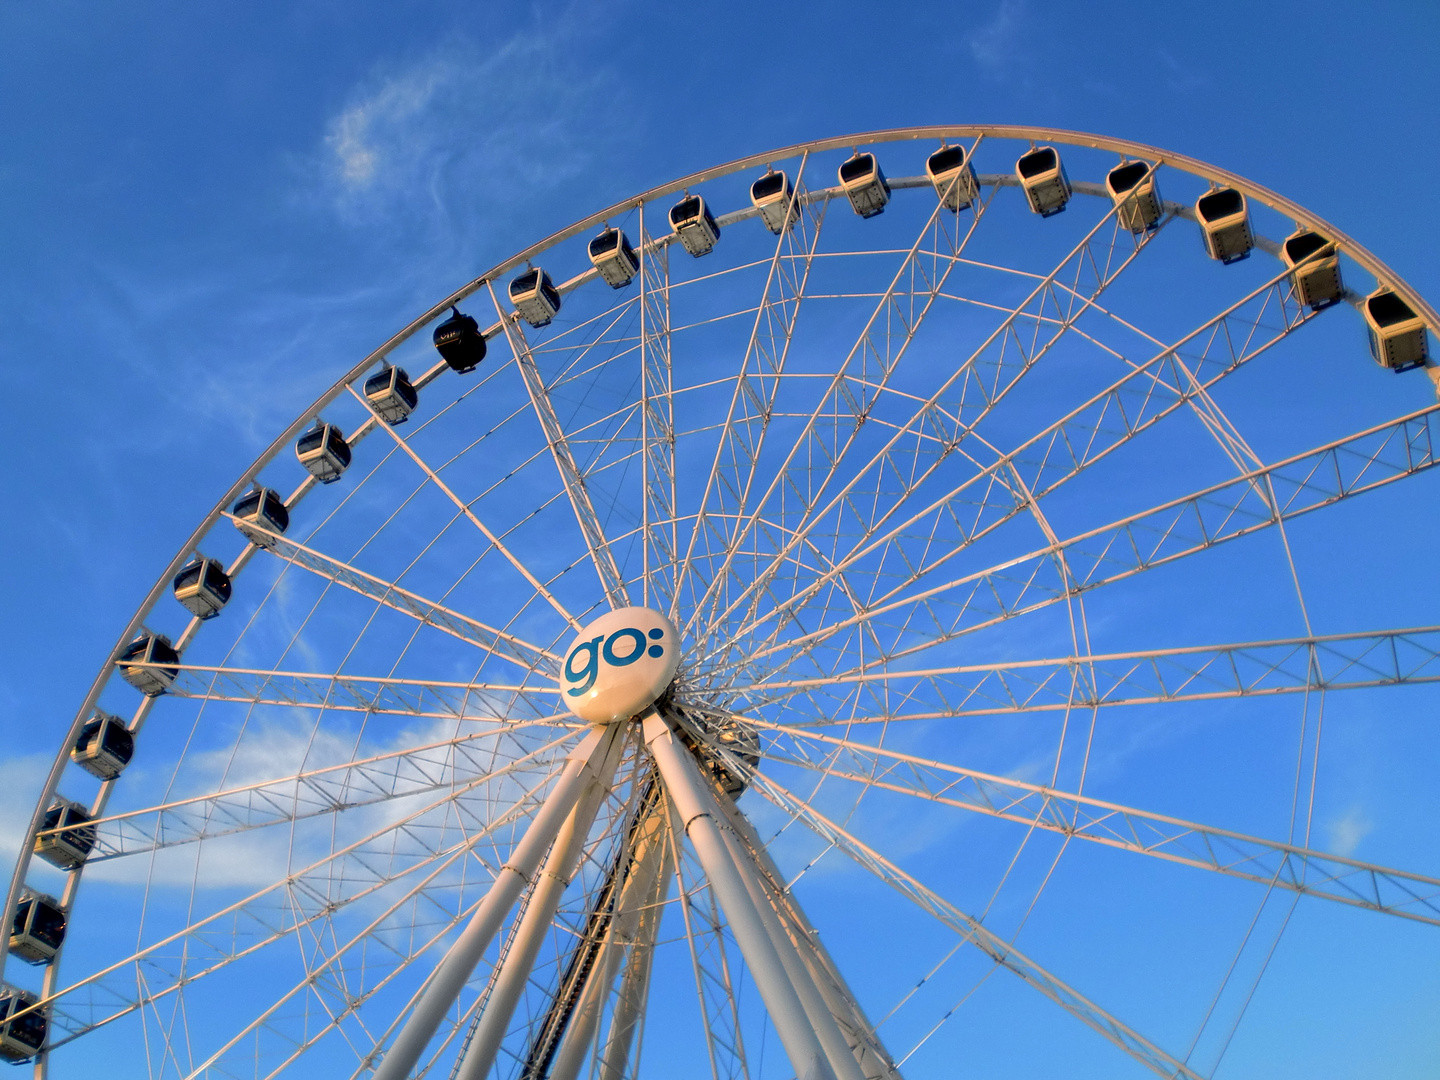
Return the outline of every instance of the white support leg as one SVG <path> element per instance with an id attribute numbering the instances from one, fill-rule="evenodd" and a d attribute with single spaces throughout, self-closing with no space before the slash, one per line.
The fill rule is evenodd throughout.
<path id="1" fill-rule="evenodd" d="M 658 712 L 653 710 L 644 719 L 644 739 L 654 757 L 666 789 L 740 947 L 798 1080 L 837 1080 L 822 1046 L 725 842 L 719 822 L 721 815 L 693 758 Z"/>
<path id="2" fill-rule="evenodd" d="M 591 777 L 557 836 L 538 878 L 475 1031 L 454 1080 L 485 1080 L 496 1058 L 545 937 L 549 933 L 561 899 L 579 865 L 585 841 L 600 806 L 609 791 L 621 754 L 624 724 L 610 725 L 611 738 Z"/>
<path id="3" fill-rule="evenodd" d="M 569 756 L 555 785 L 466 926 L 434 972 L 402 1029 L 376 1069 L 371 1080 L 406 1080 L 493 939 L 505 917 L 528 882 L 588 783 L 595 778 L 595 766 L 605 759 L 619 734 L 615 727 L 591 732 Z"/>
<path id="4" fill-rule="evenodd" d="M 647 998 L 654 951 L 664 902 L 674 870 L 670 846 L 662 832 L 657 844 L 660 848 L 658 872 L 651 890 L 642 896 L 645 902 L 635 919 L 619 993 L 612 1015 L 602 1059 L 599 1080 L 624 1080 L 627 1063 L 630 1058 Z M 668 828 L 669 809 L 661 810 L 661 830 Z"/>

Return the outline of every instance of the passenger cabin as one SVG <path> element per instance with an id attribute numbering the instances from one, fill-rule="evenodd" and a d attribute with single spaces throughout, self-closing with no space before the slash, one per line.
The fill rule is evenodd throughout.
<path id="1" fill-rule="evenodd" d="M 874 154 L 857 152 L 854 156 L 842 163 L 838 171 L 840 186 L 848 198 L 855 212 L 863 218 L 869 218 L 882 213 L 890 198 L 890 188 Z"/>
<path id="2" fill-rule="evenodd" d="M 1283 242 L 1281 249 L 1282 260 L 1289 270 L 1293 293 L 1297 301 L 1317 311 L 1339 301 L 1344 293 L 1337 249 L 1332 242 L 1314 232 L 1300 228 Z"/>
<path id="3" fill-rule="evenodd" d="M 94 845 L 96 834 L 91 817 L 83 806 L 69 800 L 57 797 L 47 810 L 43 818 L 41 829 L 34 839 L 33 852 L 44 860 L 62 869 L 73 869 L 84 862 Z"/>
<path id="4" fill-rule="evenodd" d="M 112 780 L 120 774 L 132 758 L 134 750 L 134 737 L 121 718 L 97 709 L 83 726 L 70 752 L 72 761 L 86 771 L 102 780 Z"/>
<path id="5" fill-rule="evenodd" d="M 629 285 L 639 271 L 640 266 L 638 257 L 628 239 L 621 230 L 608 227 L 590 241 L 587 250 L 590 261 L 601 278 L 615 290 Z"/>
<path id="6" fill-rule="evenodd" d="M 178 572 L 171 583 L 176 600 L 199 619 L 210 619 L 218 614 L 231 597 L 232 591 L 231 581 L 222 564 L 217 560 L 202 556 L 198 557 Z"/>
<path id="7" fill-rule="evenodd" d="M 1205 193 L 1196 201 L 1196 215 L 1209 256 L 1227 265 L 1246 258 L 1254 247 L 1254 237 L 1248 215 L 1248 204 L 1244 194 L 1232 188 L 1222 188 Z"/>
<path id="8" fill-rule="evenodd" d="M 1425 323 L 1403 298 L 1383 285 L 1365 299 L 1362 311 L 1368 328 L 1371 354 L 1378 364 L 1399 372 L 1423 366 L 1428 356 L 1428 347 Z"/>
<path id="9" fill-rule="evenodd" d="M 9 943 L 9 952 L 29 964 L 41 965 L 49 963 L 59 950 L 64 938 L 67 921 L 65 910 L 53 897 L 26 890 L 18 900 Z"/>
<path id="10" fill-rule="evenodd" d="M 669 210 L 670 225 L 684 247 L 693 257 L 701 257 L 712 251 L 720 236 L 719 226 L 702 196 L 688 195 Z"/>
<path id="11" fill-rule="evenodd" d="M 549 324 L 561 308 L 561 297 L 547 273 L 542 268 L 531 268 L 512 280 L 508 288 L 510 300 L 521 317 L 535 329 Z"/>
<path id="12" fill-rule="evenodd" d="M 383 421 L 392 426 L 405 422 L 418 404 L 418 394 L 410 381 L 405 369 L 385 364 L 376 374 L 369 377 L 364 384 L 364 396 Z"/>
<path id="13" fill-rule="evenodd" d="M 0 1058 L 16 1063 L 30 1060 L 44 1047 L 47 1031 L 47 1021 L 43 1011 L 38 1009 L 17 1018 L 14 1014 L 21 1012 L 37 1003 L 39 998 L 29 992 L 10 986 L 2 986 L 0 990 Z"/>
<path id="14" fill-rule="evenodd" d="M 317 420 L 316 426 L 300 436 L 295 446 L 295 453 L 301 465 L 322 484 L 332 483 L 339 479 L 352 462 L 352 451 L 341 430 L 332 424 Z"/>
<path id="15" fill-rule="evenodd" d="M 750 199 L 767 228 L 777 236 L 793 227 L 791 207 L 794 191 L 786 172 L 771 169 L 753 182 L 750 189 Z"/>
<path id="16" fill-rule="evenodd" d="M 178 668 L 170 665 L 177 665 L 180 657 L 167 636 L 144 630 L 118 656 L 117 664 L 122 678 L 135 688 L 148 696 L 158 696 L 168 690 L 178 676 Z M 154 667 L 138 667 L 142 664 L 160 666 Z"/>
<path id="17" fill-rule="evenodd" d="M 1117 217 L 1122 226 L 1137 234 L 1153 229 L 1158 225 L 1162 212 L 1162 203 L 1151 166 L 1143 161 L 1128 161 L 1116 166 L 1106 176 L 1106 187 L 1117 209 Z"/>
<path id="18" fill-rule="evenodd" d="M 1058 151 L 1051 146 L 1041 146 L 1031 150 L 1017 160 L 1015 172 L 1032 211 L 1045 218 L 1064 211 L 1073 192 Z"/>
<path id="19" fill-rule="evenodd" d="M 926 170 L 942 206 L 956 213 L 972 205 L 979 193 L 979 186 L 973 167 L 963 146 L 943 146 L 927 157 Z"/>
<path id="20" fill-rule="evenodd" d="M 484 360 L 487 350 L 486 340 L 474 318 L 458 311 L 458 307 L 451 305 L 452 316 L 436 327 L 432 335 L 433 344 L 448 366 L 457 373 L 463 374 L 472 371 Z"/>
<path id="21" fill-rule="evenodd" d="M 268 534 L 283 535 L 288 527 L 289 515 L 283 499 L 272 489 L 257 487 L 240 499 L 231 510 L 237 529 L 252 543 L 261 548 L 272 548 L 275 544 L 274 536 Z"/>

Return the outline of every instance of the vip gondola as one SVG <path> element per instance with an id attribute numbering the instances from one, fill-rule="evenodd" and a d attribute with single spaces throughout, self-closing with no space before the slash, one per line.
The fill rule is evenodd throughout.
<path id="1" fill-rule="evenodd" d="M 772 169 L 754 181 L 750 189 L 750 199 L 767 228 L 777 236 L 794 225 L 790 207 L 794 192 L 790 181 L 785 172 Z"/>
<path id="2" fill-rule="evenodd" d="M 1145 161 L 1128 161 L 1116 166 L 1106 176 L 1106 187 L 1117 209 L 1117 216 L 1122 226 L 1137 234 L 1153 229 L 1158 225 L 1162 212 L 1162 203 L 1152 168 Z"/>
<path id="3" fill-rule="evenodd" d="M 84 725 L 70 751 L 72 761 L 86 771 L 103 780 L 112 780 L 120 774 L 132 758 L 134 750 L 134 737 L 121 718 L 97 709 Z"/>
<path id="4" fill-rule="evenodd" d="M 95 843 L 96 834 L 92 818 L 81 804 L 57 797 L 47 810 L 42 821 L 41 830 L 34 838 L 33 853 L 55 866 L 68 870 L 81 865 L 88 856 Z"/>
<path id="5" fill-rule="evenodd" d="M 1017 160 L 1015 172 L 1032 211 L 1045 218 L 1064 211 L 1073 192 L 1058 151 L 1051 146 L 1040 146 L 1029 151 Z"/>
<path id="6" fill-rule="evenodd" d="M 167 691 L 178 676 L 179 655 L 168 637 L 145 630 L 128 644 L 117 659 L 117 665 L 122 678 L 132 686 L 148 696 L 159 696 Z"/>
<path id="7" fill-rule="evenodd" d="M 232 509 L 236 527 L 249 541 L 259 547 L 270 548 L 275 544 L 274 536 L 268 534 L 284 535 L 289 523 L 289 515 L 283 499 L 273 489 L 257 487 L 238 500 Z"/>
<path id="8" fill-rule="evenodd" d="M 1247 200 L 1241 191 L 1230 188 L 1221 188 L 1206 193 L 1197 200 L 1195 211 L 1207 252 L 1211 258 L 1227 264 L 1246 258 L 1254 247 L 1254 237 L 1249 218 Z"/>
<path id="9" fill-rule="evenodd" d="M 47 1032 L 47 1020 L 42 1010 L 37 1009 L 17 1018 L 15 1014 L 35 1005 L 38 1000 L 36 996 L 26 991 L 10 986 L 0 986 L 0 1057 L 13 1062 L 24 1062 L 34 1057 L 44 1046 Z"/>
<path id="10" fill-rule="evenodd" d="M 295 453 L 301 465 L 322 484 L 329 484 L 339 479 L 352 462 L 352 451 L 341 430 L 332 424 L 317 420 L 315 427 L 301 435 L 295 445 Z"/>
<path id="11" fill-rule="evenodd" d="M 452 315 L 436 327 L 432 335 L 432 342 L 446 364 L 457 373 L 464 374 L 474 370 L 485 359 L 487 348 L 485 337 L 474 318 L 459 311 L 457 307 L 451 306 Z"/>
<path id="12" fill-rule="evenodd" d="M 1339 301 L 1344 293 L 1337 250 L 1332 242 L 1315 232 L 1300 228 L 1283 242 L 1281 249 L 1282 260 L 1289 270 L 1293 293 L 1298 302 L 1317 310 Z"/>
<path id="13" fill-rule="evenodd" d="M 964 146 L 943 146 L 928 157 L 926 163 L 926 172 L 943 207 L 955 212 L 968 208 L 978 196 L 979 188 L 977 177 Z"/>
<path id="14" fill-rule="evenodd" d="M 625 234 L 619 229 L 608 227 L 589 241 L 587 251 L 589 259 L 601 278 L 615 290 L 629 285 L 639 271 L 639 259 Z"/>
<path id="15" fill-rule="evenodd" d="M 887 180 L 874 154 L 858 152 L 842 163 L 838 171 L 838 179 L 855 212 L 863 218 L 869 218 L 882 213 L 890 198 L 891 192 Z"/>
<path id="16" fill-rule="evenodd" d="M 1399 372 L 1423 366 L 1428 357 L 1426 325 L 1416 312 L 1396 293 L 1387 287 L 1383 286 L 1366 298 L 1362 309 L 1369 333 L 1370 351 L 1377 363 Z"/>
<path id="17" fill-rule="evenodd" d="M 405 369 L 385 364 L 378 372 L 367 379 L 364 385 L 364 396 L 383 421 L 392 426 L 405 422 L 418 404 L 418 394 L 411 382 Z"/>
<path id="18" fill-rule="evenodd" d="M 198 555 L 195 560 L 184 567 L 173 577 L 172 586 L 174 597 L 188 610 L 199 619 L 210 619 L 218 614 L 231 597 L 232 591 L 231 581 L 222 564 L 217 560 Z"/>
<path id="19" fill-rule="evenodd" d="M 686 250 L 694 257 L 700 257 L 709 253 L 718 241 L 720 234 L 719 226 L 702 196 L 688 195 L 669 210 L 669 220 L 673 230 Z"/>
<path id="20" fill-rule="evenodd" d="M 57 899 L 44 894 L 27 891 L 18 899 L 9 942 L 9 952 L 30 964 L 41 965 L 49 963 L 59 950 L 64 938 L 67 922 L 66 912 Z"/>

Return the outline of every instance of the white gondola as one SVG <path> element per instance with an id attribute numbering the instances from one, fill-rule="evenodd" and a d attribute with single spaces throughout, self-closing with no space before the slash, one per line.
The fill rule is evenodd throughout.
<path id="1" fill-rule="evenodd" d="M 688 195 L 669 210 L 669 220 L 673 230 L 686 250 L 693 256 L 698 258 L 707 254 L 713 249 L 720 236 L 719 226 L 702 196 Z"/>
<path id="2" fill-rule="evenodd" d="M 6 985 L 0 988 L 0 1058 L 13 1062 L 22 1062 L 30 1060 L 44 1047 L 47 1031 L 47 1020 L 43 1010 L 36 1010 L 18 1018 L 12 1018 L 14 1014 L 36 1004 L 39 999 L 30 992 Z"/>
<path id="3" fill-rule="evenodd" d="M 839 166 L 838 177 L 841 188 L 847 196 L 855 212 L 863 218 L 869 218 L 882 213 L 890 198 L 890 187 L 874 154 L 858 152 Z"/>
<path id="4" fill-rule="evenodd" d="M 1423 366 L 1428 357 L 1427 329 L 1423 320 L 1398 294 L 1383 285 L 1365 299 L 1362 310 L 1368 328 L 1371 353 L 1376 362 L 1397 372 Z"/>
<path id="5" fill-rule="evenodd" d="M 926 170 L 942 206 L 956 213 L 972 205 L 979 193 L 978 181 L 967 152 L 960 146 L 944 146 L 927 157 Z"/>
<path id="6" fill-rule="evenodd" d="M 537 267 L 529 269 L 512 280 L 508 288 L 509 297 L 517 312 L 535 329 L 549 324 L 561 308 L 561 297 L 548 275 L 543 269 Z"/>
<path id="7" fill-rule="evenodd" d="M 1254 246 L 1254 237 L 1248 214 L 1248 203 L 1243 193 L 1231 188 L 1220 188 L 1205 193 L 1197 200 L 1195 211 L 1207 252 L 1211 258 L 1228 264 L 1247 258 Z"/>
<path id="8" fill-rule="evenodd" d="M 1292 288 L 1297 302 L 1318 310 L 1337 302 L 1342 298 L 1344 292 L 1337 250 L 1332 242 L 1314 232 L 1300 228 L 1283 242 L 1281 249 L 1282 260 L 1290 271 Z"/>
<path id="9" fill-rule="evenodd" d="M 628 239 L 622 231 L 608 226 L 590 241 L 587 250 L 589 259 L 601 278 L 615 290 L 629 285 L 639 271 L 639 259 Z"/>
<path id="10" fill-rule="evenodd" d="M 316 426 L 300 436 L 295 445 L 295 453 L 300 464 L 322 484 L 329 484 L 339 479 L 352 462 L 352 451 L 341 430 L 336 426 L 317 419 Z"/>
<path id="11" fill-rule="evenodd" d="M 378 372 L 367 379 L 364 385 L 364 396 L 383 421 L 392 426 L 405 422 L 418 404 L 418 395 L 410 381 L 405 369 L 384 364 Z"/>
<path id="12" fill-rule="evenodd" d="M 230 579 L 220 561 L 196 554 L 196 558 L 177 573 L 172 581 L 172 590 L 177 601 L 199 619 L 210 619 L 218 614 L 231 597 L 232 588 Z"/>
<path id="13" fill-rule="evenodd" d="M 57 796 L 47 810 L 43 818 L 40 831 L 34 839 L 33 852 L 44 860 L 62 869 L 72 869 L 84 862 L 94 845 L 96 835 L 91 816 L 82 805 Z"/>
<path id="14" fill-rule="evenodd" d="M 59 901 L 47 895 L 26 890 L 18 900 L 9 941 L 9 952 L 29 964 L 43 965 L 50 962 L 59 950 L 64 938 L 67 922 L 66 913 Z"/>
<path id="15" fill-rule="evenodd" d="M 1058 151 L 1051 146 L 1040 146 L 1029 151 L 1017 160 L 1015 172 L 1032 211 L 1045 218 L 1064 211 L 1073 191 Z"/>
<path id="16" fill-rule="evenodd" d="M 451 305 L 452 316 L 436 327 L 432 335 L 432 343 L 450 368 L 460 374 L 471 372 L 484 360 L 487 351 L 486 340 L 474 318 L 459 311 L 458 307 Z"/>
<path id="17" fill-rule="evenodd" d="M 257 487 L 238 500 L 232 509 L 232 515 L 237 529 L 251 542 L 259 547 L 272 548 L 276 542 L 270 534 L 283 534 L 288 527 L 289 517 L 284 501 L 278 493 L 269 488 Z"/>
<path id="18" fill-rule="evenodd" d="M 125 681 L 147 696 L 157 696 L 166 692 L 178 676 L 178 668 L 170 665 L 178 664 L 179 656 L 168 637 L 147 630 L 142 632 L 123 649 L 117 660 L 118 669 Z M 156 667 L 138 667 L 142 665 L 160 665 Z"/>
<path id="19" fill-rule="evenodd" d="M 71 761 L 101 780 L 112 780 L 120 774 L 132 758 L 134 749 L 134 737 L 121 718 L 97 709 L 83 727 L 70 751 Z"/>
<path id="20" fill-rule="evenodd" d="M 1106 188 L 1117 208 L 1117 216 L 1122 226 L 1137 234 L 1156 228 L 1162 214 L 1162 203 L 1152 168 L 1145 161 L 1128 161 L 1116 166 L 1106 176 Z"/>
<path id="21" fill-rule="evenodd" d="M 793 218 L 791 214 L 791 205 L 794 191 L 786 172 L 771 169 L 752 183 L 750 190 L 750 199 L 767 228 L 776 236 L 793 227 Z"/>

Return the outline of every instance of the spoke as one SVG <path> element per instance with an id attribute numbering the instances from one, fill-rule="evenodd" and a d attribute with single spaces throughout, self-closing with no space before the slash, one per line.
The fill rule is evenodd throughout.
<path id="1" fill-rule="evenodd" d="M 388 433 L 398 446 L 426 475 L 431 481 L 481 533 L 486 539 L 521 575 L 530 586 L 572 627 L 578 630 L 581 625 L 558 600 L 480 519 L 471 506 L 460 499 L 392 426 L 382 421 L 379 425 Z M 351 385 L 347 383 L 346 388 L 367 411 L 379 421 L 379 417 L 368 400 Z"/>
<path id="2" fill-rule="evenodd" d="M 1195 493 L 1016 558 L 996 568 L 957 578 L 889 603 L 883 603 L 817 631 L 754 653 L 751 662 L 781 651 L 803 650 L 849 627 L 904 608 L 934 618 L 934 626 L 908 626 L 909 633 L 929 633 L 925 644 L 894 649 L 887 661 L 926 649 L 955 637 L 1194 554 L 1214 546 L 1412 476 L 1435 465 L 1437 404 Z M 1074 584 L 1059 580 L 1053 575 L 1056 555 L 1063 555 L 1074 571 Z M 941 607 L 955 611 L 951 619 L 941 619 Z"/>
<path id="3" fill-rule="evenodd" d="M 612 608 L 629 607 L 627 590 L 586 484 L 585 476 L 570 447 L 517 315 L 507 315 L 501 308 L 491 282 L 485 284 L 514 356 L 585 540 L 601 585 Z M 579 629 L 578 623 L 571 619 L 572 625 Z"/>
<path id="4" fill-rule="evenodd" d="M 187 664 L 130 663 L 126 669 L 179 673 L 167 694 L 176 697 L 377 714 L 509 723 L 540 719 L 563 724 L 569 718 L 555 712 L 559 687 L 410 679 L 267 670 Z"/>
<path id="5" fill-rule="evenodd" d="M 639 275 L 641 332 L 640 343 L 641 418 L 642 568 L 645 606 L 673 608 L 678 592 L 675 578 L 678 547 L 676 517 L 675 441 L 670 302 L 669 246 L 650 248 L 643 203 L 639 209 L 641 247 Z M 651 598 L 652 585 L 657 596 Z"/>
<path id="6" fill-rule="evenodd" d="M 506 726 L 458 738 L 400 750 L 179 801 L 95 819 L 83 825 L 43 832 L 39 836 L 57 836 L 80 829 L 95 830 L 95 841 L 86 864 L 209 839 L 420 794 L 477 780 L 494 780 L 509 774 L 516 762 L 528 758 L 536 749 L 517 738 L 521 732 L 554 730 L 554 722 L 540 721 Z"/>
<path id="7" fill-rule="evenodd" d="M 274 555 L 461 639 L 476 645 L 529 671 L 541 672 L 551 679 L 559 674 L 560 659 L 555 654 L 523 640 L 506 631 L 494 628 L 334 558 L 247 521 L 247 530 L 264 533 L 268 540 L 267 549 Z M 234 523 L 234 515 L 225 515 Z"/>
<path id="8" fill-rule="evenodd" d="M 1404 918 L 1440 926 L 1440 879 L 1145 811 L 1092 798 L 794 728 L 748 720 L 754 727 L 793 737 L 786 743 L 776 741 L 762 753 L 769 760 L 818 771 L 832 777 L 989 815 L 1079 839 Z"/>
<path id="9" fill-rule="evenodd" d="M 854 861 L 985 953 L 996 965 L 1003 966 L 1161 1077 L 1201 1080 L 1199 1075 L 1043 968 L 963 912 L 762 773 L 750 774 L 754 787 L 782 811 L 804 822 L 818 836 L 846 853 Z"/>

